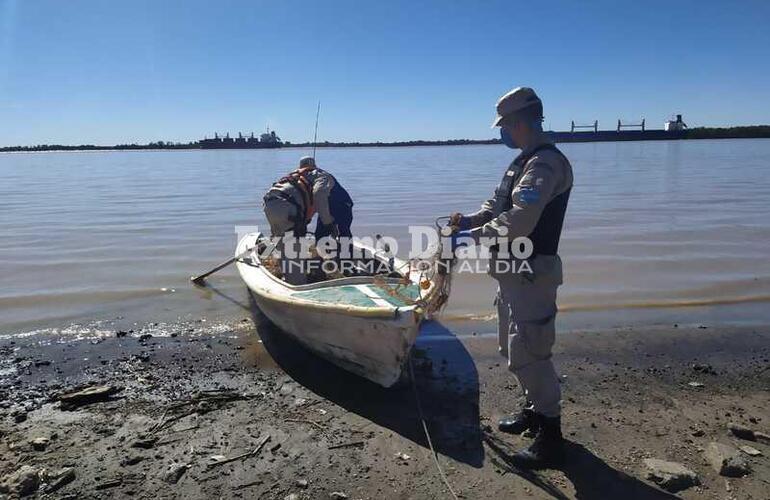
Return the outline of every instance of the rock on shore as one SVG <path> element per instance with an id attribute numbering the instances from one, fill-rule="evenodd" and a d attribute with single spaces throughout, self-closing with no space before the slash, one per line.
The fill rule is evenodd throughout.
<path id="1" fill-rule="evenodd" d="M 751 469 L 745 458 L 740 454 L 739 450 L 732 446 L 716 442 L 711 442 L 707 447 L 705 453 L 705 457 L 715 471 L 723 476 L 732 477 L 741 477 L 749 473 Z"/>
<path id="2" fill-rule="evenodd" d="M 671 492 L 676 492 L 700 484 L 700 479 L 697 474 L 679 463 L 655 459 L 645 459 L 643 462 L 648 469 L 647 478 L 660 486 L 664 489 Z"/>

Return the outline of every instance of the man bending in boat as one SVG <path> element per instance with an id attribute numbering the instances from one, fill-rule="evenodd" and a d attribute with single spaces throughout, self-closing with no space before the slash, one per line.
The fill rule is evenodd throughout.
<path id="1" fill-rule="evenodd" d="M 308 225 L 317 211 L 318 215 L 315 232 L 316 240 L 328 236 L 336 238 L 352 236 L 351 231 L 353 202 L 348 193 L 331 174 L 317 167 L 313 157 L 306 156 L 301 159 L 298 168 L 275 182 L 264 197 L 264 209 L 273 237 L 282 237 L 278 250 L 282 255 L 286 250 L 283 238 L 291 231 L 293 238 L 303 238 L 306 234 Z M 286 282 L 295 285 L 307 283 L 307 277 L 299 259 L 284 264 Z M 293 255 L 298 255 L 299 245 L 294 240 Z"/>

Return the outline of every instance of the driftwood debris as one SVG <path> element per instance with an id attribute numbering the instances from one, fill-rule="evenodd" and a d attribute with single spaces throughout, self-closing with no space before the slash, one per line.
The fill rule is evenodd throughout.
<path id="1" fill-rule="evenodd" d="M 61 404 L 61 410 L 72 410 L 90 404 L 109 400 L 111 396 L 120 392 L 124 388 L 111 385 L 97 385 L 79 389 L 71 392 L 59 394 L 56 398 Z"/>
<path id="2" fill-rule="evenodd" d="M 335 445 L 329 446 L 328 448 L 329 450 L 345 448 L 365 445 L 365 441 L 353 441 L 355 442 L 351 442 Z"/>
<path id="3" fill-rule="evenodd" d="M 219 409 L 230 402 L 251 399 L 260 396 L 244 394 L 228 390 L 213 390 L 211 391 L 202 391 L 194 393 L 189 399 L 177 402 L 169 406 L 165 409 L 159 422 L 149 430 L 149 434 L 154 434 L 168 427 L 175 422 L 193 414 L 204 414 Z"/>
<path id="4" fill-rule="evenodd" d="M 270 435 L 266 434 L 255 449 L 249 452 L 229 458 L 224 459 L 208 464 L 208 468 L 212 468 L 221 465 L 236 461 L 245 458 L 257 455 L 262 449 L 265 445 L 270 439 Z"/>
<path id="5" fill-rule="evenodd" d="M 324 430 L 325 428 L 319 423 L 308 419 L 286 418 L 285 417 L 284 421 L 289 422 L 310 424 L 314 426 L 320 430 Z"/>

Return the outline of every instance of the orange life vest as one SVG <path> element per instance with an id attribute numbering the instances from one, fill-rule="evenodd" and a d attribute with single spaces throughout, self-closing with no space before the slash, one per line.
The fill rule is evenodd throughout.
<path id="1" fill-rule="evenodd" d="M 295 187 L 302 195 L 305 212 L 306 221 L 310 222 L 315 212 L 313 196 L 313 186 L 311 181 L 307 178 L 307 174 L 311 171 L 315 169 L 315 166 L 307 166 L 296 169 L 277 181 L 274 185 L 288 183 Z"/>

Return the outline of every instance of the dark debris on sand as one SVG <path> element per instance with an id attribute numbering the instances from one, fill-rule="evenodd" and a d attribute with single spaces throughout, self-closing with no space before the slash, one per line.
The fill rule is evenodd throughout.
<path id="1" fill-rule="evenodd" d="M 124 331 L 106 339 L 47 343 L 29 339 L 0 340 L 0 496 L 25 496 L 45 498 L 448 498 L 448 493 L 431 457 L 410 386 L 384 390 L 321 361 L 263 323 L 256 334 L 250 323 L 239 323 L 228 333 L 190 335 L 190 329 L 181 328 L 178 336 L 162 337 Z M 494 432 L 496 419 L 515 409 L 519 390 L 489 338 L 472 336 L 463 340 L 421 341 L 416 385 L 432 440 L 446 478 L 460 498 L 672 498 L 666 489 L 684 498 L 763 498 L 770 483 L 770 442 L 764 440 L 770 427 L 770 408 L 768 404 L 770 335 L 742 330 L 679 328 L 663 332 L 624 331 L 562 335 L 555 358 L 563 377 L 565 435 L 569 440 L 565 467 L 533 473 L 515 468 L 509 456 L 530 440 Z"/>

